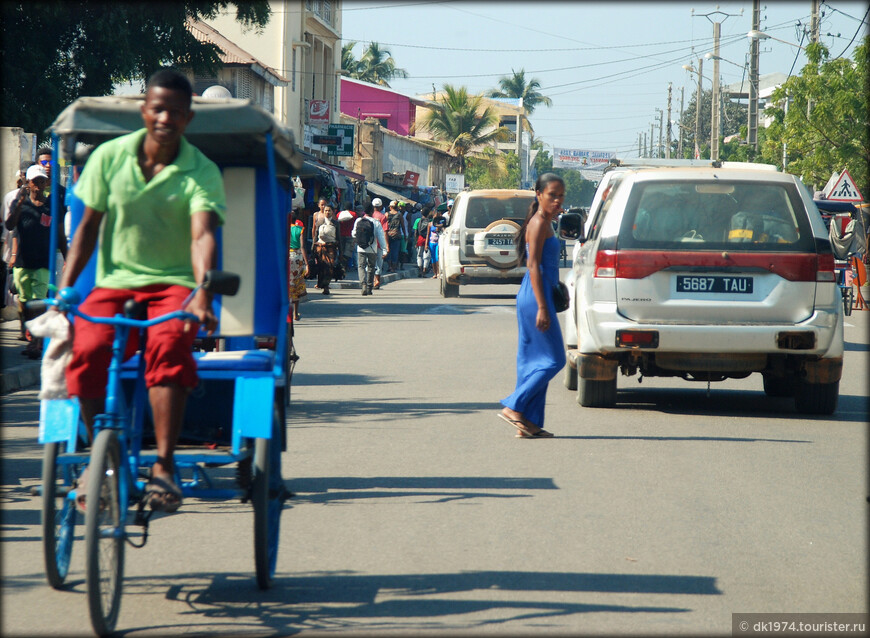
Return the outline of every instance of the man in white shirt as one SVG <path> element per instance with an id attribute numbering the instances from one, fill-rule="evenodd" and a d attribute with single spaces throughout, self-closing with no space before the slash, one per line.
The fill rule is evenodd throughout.
<path id="1" fill-rule="evenodd" d="M 355 220 L 352 235 L 357 244 L 357 250 L 358 274 L 361 287 L 362 296 L 372 295 L 372 292 L 378 260 L 387 254 L 388 246 L 382 225 L 373 217 L 371 208 L 367 208 L 365 215 Z M 365 228 L 361 230 L 361 224 L 367 224 Z"/>
<path id="2" fill-rule="evenodd" d="M 30 160 L 22 161 L 16 177 L 17 187 L 5 194 L 2 201 L 2 219 L 0 219 L 0 227 L 2 234 L 2 261 L 0 261 L 0 281 L 2 281 L 2 288 L 0 288 L 0 307 L 5 307 L 6 303 L 9 270 L 14 265 L 17 247 L 17 230 L 7 230 L 5 223 L 10 214 L 13 203 L 19 194 L 21 189 L 26 183 L 25 175 L 28 168 L 37 162 Z M 20 327 L 19 340 L 26 340 L 26 336 L 23 317 L 19 311 Z"/>

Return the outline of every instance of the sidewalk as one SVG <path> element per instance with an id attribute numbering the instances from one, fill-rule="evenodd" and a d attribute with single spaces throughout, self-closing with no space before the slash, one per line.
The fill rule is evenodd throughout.
<path id="1" fill-rule="evenodd" d="M 40 372 L 41 362 L 20 355 L 27 342 L 17 340 L 19 332 L 19 322 L 14 308 L 4 308 L 2 312 L 3 320 L 0 325 L 0 395 L 38 386 L 40 382 Z M 419 277 L 419 268 L 415 265 L 403 264 L 399 272 L 381 275 L 381 286 L 403 278 Z M 360 285 L 356 268 L 351 268 L 343 280 L 330 282 L 330 289 L 359 289 Z M 305 303 L 322 296 L 314 287 L 316 280 L 307 280 L 308 294 L 300 302 Z"/>

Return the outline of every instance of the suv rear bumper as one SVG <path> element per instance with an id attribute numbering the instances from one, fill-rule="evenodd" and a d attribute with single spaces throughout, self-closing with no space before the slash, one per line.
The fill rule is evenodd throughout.
<path id="1" fill-rule="evenodd" d="M 598 303 L 590 314 L 588 324 L 578 326 L 581 351 L 585 354 L 617 355 L 634 350 L 653 353 L 728 353 L 736 351 L 745 354 L 784 354 L 815 358 L 842 358 L 844 349 L 843 342 L 843 315 L 837 311 L 828 312 L 816 310 L 811 317 L 801 322 L 779 324 L 733 323 L 694 325 L 690 324 L 638 323 L 629 321 L 617 313 L 615 303 Z M 654 348 L 626 348 L 617 346 L 617 330 L 645 330 L 658 332 L 658 345 Z M 788 349 L 789 342 L 782 334 L 812 334 L 813 348 Z"/>
<path id="2" fill-rule="evenodd" d="M 445 268 L 443 273 L 448 283 L 453 284 L 490 284 L 521 283 L 526 271 L 526 267 L 522 267 L 507 269 L 499 269 L 486 264 L 464 264 L 452 265 Z"/>

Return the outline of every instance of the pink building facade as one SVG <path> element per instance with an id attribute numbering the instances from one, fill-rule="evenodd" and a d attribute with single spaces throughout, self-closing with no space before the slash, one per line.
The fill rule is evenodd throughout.
<path id="1" fill-rule="evenodd" d="M 374 118 L 380 121 L 382 127 L 404 136 L 410 136 L 415 119 L 417 105 L 426 105 L 425 101 L 399 93 L 388 88 L 346 77 L 341 77 L 341 91 L 340 112 L 349 117 L 361 119 Z"/>

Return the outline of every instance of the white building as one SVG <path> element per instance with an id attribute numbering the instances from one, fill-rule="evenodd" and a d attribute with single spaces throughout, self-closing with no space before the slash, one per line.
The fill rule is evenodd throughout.
<path id="1" fill-rule="evenodd" d="M 230 8 L 215 19 L 205 21 L 228 39 L 273 69 L 287 80 L 287 86 L 274 87 L 274 112 L 277 118 L 294 131 L 301 146 L 310 151 L 312 134 L 326 134 L 328 124 L 339 122 L 341 46 L 341 0 L 274 0 L 269 2 L 272 13 L 268 25 L 260 31 L 245 28 L 236 21 L 234 9 Z"/>

